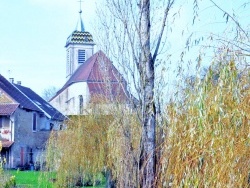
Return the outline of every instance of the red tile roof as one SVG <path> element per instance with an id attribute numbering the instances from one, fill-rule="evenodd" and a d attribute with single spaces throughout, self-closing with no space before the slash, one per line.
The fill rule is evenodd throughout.
<path id="1" fill-rule="evenodd" d="M 110 80 L 108 81 L 118 81 L 118 76 L 121 77 L 121 76 L 117 70 L 112 63 L 102 51 L 99 51 L 92 56 L 76 70 L 64 86 L 65 87 L 66 87 L 72 84 L 72 83 L 86 81 L 104 81 L 108 79 Z"/>
<path id="2" fill-rule="evenodd" d="M 82 82 L 87 82 L 89 87 L 89 90 L 91 94 L 103 94 L 106 96 L 108 95 L 107 91 L 103 91 L 110 85 L 112 87 L 110 92 L 108 93 L 113 95 L 113 97 L 116 96 L 123 96 L 123 99 L 126 95 L 126 91 L 127 92 L 125 89 L 126 84 L 125 80 L 112 63 L 102 51 L 99 51 L 93 55 L 76 70 L 65 84 L 50 101 L 52 100 L 62 92 L 73 83 Z M 120 88 L 117 86 L 122 86 L 123 84 L 123 89 L 120 89 L 118 93 L 116 88 Z"/>
<path id="3" fill-rule="evenodd" d="M 0 115 L 10 115 L 14 113 L 17 108 L 18 108 L 19 104 L 6 104 L 2 103 L 1 105 L 0 103 Z"/>
<path id="4" fill-rule="evenodd" d="M 98 83 L 99 82 L 95 83 L 87 83 L 89 90 L 90 93 L 93 99 L 93 96 L 96 100 L 96 97 L 100 97 L 103 98 L 103 97 L 107 100 L 112 100 L 110 101 L 117 100 L 126 100 L 126 93 L 125 89 L 121 83 L 117 82 L 110 82 L 102 83 L 104 82 Z"/>

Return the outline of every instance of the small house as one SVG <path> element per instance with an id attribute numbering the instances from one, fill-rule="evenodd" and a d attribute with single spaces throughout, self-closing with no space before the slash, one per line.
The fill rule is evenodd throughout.
<path id="1" fill-rule="evenodd" d="M 29 88 L 22 86 L 20 83 L 14 84 L 13 79 L 9 81 L 0 74 L 0 141 L 2 146 L 1 157 L 5 159 L 6 162 L 5 167 L 10 168 L 14 168 L 28 166 L 33 166 L 44 152 L 45 146 L 52 130 L 57 130 L 62 127 L 65 116 Z"/>

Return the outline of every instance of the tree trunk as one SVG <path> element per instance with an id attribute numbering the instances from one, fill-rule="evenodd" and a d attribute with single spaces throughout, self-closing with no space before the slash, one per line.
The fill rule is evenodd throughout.
<path id="1" fill-rule="evenodd" d="M 114 180 L 112 176 L 112 173 L 109 169 L 106 173 L 106 188 L 116 188 L 116 181 Z"/>
<path id="2" fill-rule="evenodd" d="M 140 73 L 142 84 L 143 97 L 142 106 L 143 119 L 142 136 L 142 142 L 141 144 L 142 148 L 141 152 L 140 171 L 141 177 L 140 181 L 141 187 L 145 188 L 149 188 L 154 186 L 155 174 L 155 126 L 156 125 L 155 120 L 156 115 L 154 99 L 154 64 L 151 53 L 150 48 L 150 0 L 141 0 L 141 26 L 140 30 L 141 40 L 141 56 L 140 69 L 141 75 Z"/>

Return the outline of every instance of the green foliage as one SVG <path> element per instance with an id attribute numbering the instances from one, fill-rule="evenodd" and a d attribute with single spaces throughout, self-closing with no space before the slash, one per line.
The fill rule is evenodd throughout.
<path id="1" fill-rule="evenodd" d="M 16 183 L 15 176 L 10 176 L 8 181 L 7 181 L 3 187 L 6 188 L 12 188 L 16 186 Z"/>
<path id="2" fill-rule="evenodd" d="M 47 188 L 51 188 L 53 187 L 53 183 L 52 181 L 54 177 L 55 179 L 55 173 L 51 173 L 39 171 L 26 171 L 12 170 L 7 172 L 13 176 L 11 177 L 15 177 L 17 188 L 18 186 L 23 187 L 34 187 Z"/>
<path id="3" fill-rule="evenodd" d="M 5 159 L 2 159 L 0 156 L 0 187 L 7 188 L 12 188 L 16 186 L 16 180 L 15 176 L 11 176 L 7 173 L 4 172 L 3 167 L 4 162 L 5 164 Z M 0 150 L 1 152 L 1 147 Z"/>

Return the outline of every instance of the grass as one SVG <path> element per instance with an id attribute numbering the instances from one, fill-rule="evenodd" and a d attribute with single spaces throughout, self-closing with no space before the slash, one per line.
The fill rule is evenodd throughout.
<path id="1" fill-rule="evenodd" d="M 49 173 L 38 171 L 26 171 L 12 170 L 6 172 L 9 173 L 14 176 L 15 176 L 16 182 L 17 187 L 20 188 L 55 188 L 55 187 L 50 179 L 56 178 L 55 177 L 55 173 Z M 96 188 L 101 188 L 105 187 L 105 180 L 103 180 L 100 186 L 92 186 Z"/>
<path id="2" fill-rule="evenodd" d="M 38 171 L 26 171 L 13 170 L 9 171 L 10 174 L 15 176 L 16 180 L 17 187 L 33 188 L 34 187 L 39 188 L 37 187 L 44 188 L 53 188 L 53 183 L 48 180 L 48 178 L 42 178 L 42 182 L 41 180 L 40 182 L 42 173 Z"/>

